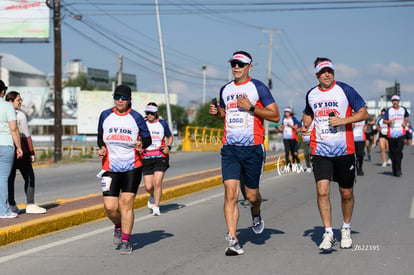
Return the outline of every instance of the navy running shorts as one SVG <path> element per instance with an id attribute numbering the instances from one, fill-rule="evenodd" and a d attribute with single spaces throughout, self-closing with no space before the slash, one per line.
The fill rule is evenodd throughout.
<path id="1" fill-rule="evenodd" d="M 328 180 L 338 182 L 339 186 L 345 189 L 353 188 L 355 181 L 355 154 L 350 154 L 348 155 L 333 157 L 327 157 L 315 155 L 312 156 L 312 164 L 314 176 L 316 182 L 327 179 Z"/>
<path id="2" fill-rule="evenodd" d="M 107 196 L 118 197 L 122 189 L 122 192 L 137 193 L 138 187 L 141 181 L 142 173 L 142 166 L 129 171 L 123 172 L 106 172 L 101 176 L 111 178 L 111 183 L 109 191 L 104 191 L 102 196 Z"/>
<path id="3" fill-rule="evenodd" d="M 162 158 L 157 158 L 143 159 L 142 162 L 143 165 L 142 168 L 143 175 L 153 175 L 155 171 L 165 172 L 169 167 L 169 157 L 160 157 Z"/>
<path id="4" fill-rule="evenodd" d="M 260 181 L 264 166 L 265 160 L 265 153 L 263 145 L 245 146 L 224 145 L 221 150 L 221 155 L 222 177 L 223 181 L 234 179 L 235 180 L 239 180 L 243 177 L 243 182 L 248 188 L 253 189 L 259 188 Z"/>

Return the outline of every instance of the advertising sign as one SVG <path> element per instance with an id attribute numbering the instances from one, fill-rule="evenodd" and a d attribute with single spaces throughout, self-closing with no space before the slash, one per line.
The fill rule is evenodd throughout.
<path id="1" fill-rule="evenodd" d="M 25 39 L 40 39 L 49 40 L 50 34 L 50 10 L 47 6 L 45 1 L 36 1 L 18 0 L 12 1 L 2 0 L 0 3 L 0 39 L 16 39 L 20 40 Z"/>

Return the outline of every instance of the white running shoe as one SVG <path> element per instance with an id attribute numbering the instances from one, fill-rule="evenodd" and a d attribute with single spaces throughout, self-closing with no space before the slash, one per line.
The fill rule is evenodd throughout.
<path id="1" fill-rule="evenodd" d="M 392 162 L 390 158 L 387 160 L 387 164 L 390 165 L 392 164 Z"/>
<path id="2" fill-rule="evenodd" d="M 328 250 L 332 249 L 332 248 L 336 241 L 334 237 L 333 233 L 329 232 L 325 232 L 323 236 L 322 242 L 320 243 L 319 248 L 321 250 Z"/>
<path id="3" fill-rule="evenodd" d="M 11 218 L 17 218 L 18 216 L 18 214 L 13 212 L 12 212 L 8 214 L 0 215 L 1 220 L 2 219 Z"/>
<path id="4" fill-rule="evenodd" d="M 243 255 L 244 253 L 244 252 L 239 243 L 228 233 L 226 239 L 229 243 L 228 246 L 225 251 L 225 255 L 228 256 L 232 256 Z"/>
<path id="5" fill-rule="evenodd" d="M 154 197 L 152 196 L 151 195 L 147 203 L 147 207 L 150 209 L 154 209 L 153 208 L 155 205 Z"/>
<path id="6" fill-rule="evenodd" d="M 387 162 L 383 162 L 382 165 L 382 167 L 387 167 Z"/>
<path id="7" fill-rule="evenodd" d="M 306 169 L 307 174 L 308 173 L 312 173 L 312 167 L 311 169 L 310 167 Z"/>
<path id="8" fill-rule="evenodd" d="M 344 249 L 347 249 L 352 247 L 351 229 L 349 228 L 342 228 L 341 231 L 341 238 L 340 247 Z"/>
<path id="9" fill-rule="evenodd" d="M 46 209 L 38 206 L 37 204 L 28 204 L 26 207 L 26 213 L 29 214 L 42 214 L 46 213 Z"/>
<path id="10" fill-rule="evenodd" d="M 160 216 L 160 211 L 159 207 L 154 206 L 152 209 L 153 211 L 152 215 L 155 216 Z"/>

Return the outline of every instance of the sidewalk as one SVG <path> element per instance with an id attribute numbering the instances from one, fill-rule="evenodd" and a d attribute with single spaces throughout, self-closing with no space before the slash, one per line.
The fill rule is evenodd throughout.
<path id="1" fill-rule="evenodd" d="M 68 200 L 61 200 L 40 205 L 48 209 L 46 214 L 26 214 L 23 209 L 16 219 L 0 219 L 0 246 L 27 239 L 59 230 L 104 218 L 107 218 L 103 207 L 102 194 L 94 194 L 84 197 L 76 198 Z M 162 200 L 165 201 L 196 192 L 221 185 L 221 169 L 218 168 L 205 171 L 164 180 Z M 145 191 L 143 184 L 141 184 L 138 190 L 134 206 L 135 209 L 146 206 L 149 195 Z M 275 165 L 281 154 L 266 158 L 265 172 L 275 169 Z"/>

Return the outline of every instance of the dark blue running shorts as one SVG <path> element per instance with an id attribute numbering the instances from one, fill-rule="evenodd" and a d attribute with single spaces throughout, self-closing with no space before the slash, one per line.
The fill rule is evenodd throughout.
<path id="1" fill-rule="evenodd" d="M 332 181 L 338 182 L 339 186 L 343 188 L 348 189 L 353 187 L 355 182 L 355 154 L 350 154 L 348 155 L 333 157 L 327 157 L 315 155 L 312 156 L 312 164 L 314 176 L 316 182 L 326 179 Z"/>
<path id="2" fill-rule="evenodd" d="M 243 177 L 243 182 L 248 188 L 253 189 L 259 188 L 260 181 L 264 166 L 265 160 L 265 151 L 263 145 L 245 146 L 224 145 L 221 150 L 221 157 L 222 175 L 223 181 L 232 179 L 239 180 Z"/>

